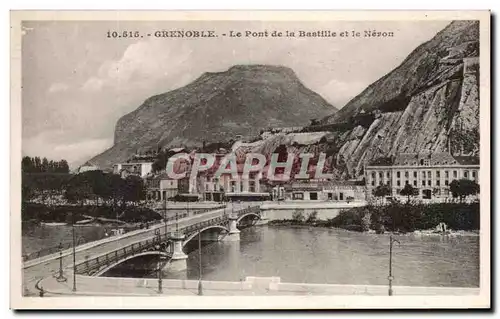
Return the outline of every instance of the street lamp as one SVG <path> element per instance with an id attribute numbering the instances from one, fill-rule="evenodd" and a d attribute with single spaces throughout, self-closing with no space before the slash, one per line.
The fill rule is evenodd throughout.
<path id="1" fill-rule="evenodd" d="M 392 272 L 392 258 L 393 242 L 397 242 L 399 244 L 401 243 L 396 239 L 393 238 L 391 234 L 390 236 L 390 247 L 389 266 L 389 274 L 388 278 L 389 282 L 389 288 L 388 292 L 389 296 L 391 296 L 393 295 L 392 282 L 394 278 L 393 279 Z"/>
<path id="2" fill-rule="evenodd" d="M 63 282 L 67 281 L 67 278 L 64 277 L 63 272 L 63 264 L 62 260 L 63 258 L 62 254 L 63 248 L 62 241 L 59 245 L 59 258 L 60 264 L 58 277 L 57 275 L 56 280 L 59 282 Z"/>
<path id="3" fill-rule="evenodd" d="M 161 234 L 158 230 L 157 239 L 158 237 L 158 293 L 162 294 L 162 283 L 161 264 Z"/>
<path id="4" fill-rule="evenodd" d="M 72 291 L 75 292 L 77 291 L 76 284 L 76 240 L 75 227 L 74 212 L 72 212 L 72 227 L 73 251 L 73 286 Z"/>
<path id="5" fill-rule="evenodd" d="M 202 264 L 201 260 L 202 256 L 201 247 L 201 231 L 198 235 L 198 242 L 199 260 L 199 276 L 198 291 L 198 295 L 203 295 L 202 280 Z"/>

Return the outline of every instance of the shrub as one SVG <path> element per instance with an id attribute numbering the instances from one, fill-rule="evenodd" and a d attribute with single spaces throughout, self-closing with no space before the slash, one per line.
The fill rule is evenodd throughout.
<path id="1" fill-rule="evenodd" d="M 304 222 L 305 219 L 303 210 L 300 210 L 298 209 L 294 211 L 292 215 L 292 220 L 296 223 L 300 223 Z"/>
<path id="2" fill-rule="evenodd" d="M 312 211 L 314 212 L 311 212 L 308 216 L 306 220 L 306 223 L 315 223 L 317 220 L 317 213 L 318 215 L 317 211 Z"/>

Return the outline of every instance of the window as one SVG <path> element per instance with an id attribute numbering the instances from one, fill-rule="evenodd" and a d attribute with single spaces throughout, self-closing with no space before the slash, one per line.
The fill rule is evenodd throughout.
<path id="1" fill-rule="evenodd" d="M 427 177 L 430 178 L 432 178 L 432 172 L 430 171 L 427 172 Z"/>
<path id="2" fill-rule="evenodd" d="M 469 177 L 468 174 L 469 176 L 469 171 L 465 170 L 467 171 L 464 171 L 464 178 L 468 178 Z"/>
<path id="3" fill-rule="evenodd" d="M 445 180 L 445 186 L 448 186 L 449 185 L 449 181 L 447 180 Z"/>
<path id="4" fill-rule="evenodd" d="M 400 186 L 401 185 L 400 180 L 397 180 L 397 186 Z"/>
<path id="5" fill-rule="evenodd" d="M 373 186 L 375 186 L 375 181 L 373 179 L 371 182 L 372 187 Z"/>
<path id="6" fill-rule="evenodd" d="M 472 176 L 475 180 L 476 177 L 476 173 L 477 175 L 476 171 L 472 171 Z"/>
<path id="7" fill-rule="evenodd" d="M 383 177 L 383 172 L 379 172 L 379 178 L 382 179 Z"/>
<path id="8" fill-rule="evenodd" d="M 311 192 L 310 195 L 310 200 L 318 200 L 318 193 L 316 192 Z"/>
<path id="9" fill-rule="evenodd" d="M 427 159 L 424 160 L 424 165 L 427 166 L 431 165 L 430 164 L 429 160 Z"/>
<path id="10" fill-rule="evenodd" d="M 428 186 L 432 186 L 431 180 L 428 180 L 427 183 Z"/>
<path id="11" fill-rule="evenodd" d="M 440 180 L 436 180 L 436 186 L 440 186 Z"/>
<path id="12" fill-rule="evenodd" d="M 397 174 L 397 178 L 400 178 L 400 172 L 398 170 Z"/>
<path id="13" fill-rule="evenodd" d="M 409 183 L 409 181 L 407 179 L 405 182 L 405 185 L 408 185 Z"/>
<path id="14" fill-rule="evenodd" d="M 304 196 L 303 193 L 293 193 L 292 195 L 293 199 L 299 200 L 303 200 Z"/>
<path id="15" fill-rule="evenodd" d="M 376 175 L 375 172 L 371 172 L 373 173 L 371 174 L 373 179 L 375 179 Z"/>
<path id="16" fill-rule="evenodd" d="M 249 181 L 249 192 L 255 192 L 255 181 Z"/>
<path id="17" fill-rule="evenodd" d="M 453 178 L 457 178 L 457 171 L 453 171 Z"/>
<path id="18" fill-rule="evenodd" d="M 417 187 L 415 186 L 417 186 L 417 182 L 415 179 L 413 182 L 413 186 Z"/>
<path id="19" fill-rule="evenodd" d="M 424 171 L 422 171 L 422 178 L 426 178 L 426 172 Z"/>
<path id="20" fill-rule="evenodd" d="M 445 171 L 445 178 L 449 178 L 449 171 Z"/>
<path id="21" fill-rule="evenodd" d="M 409 177 L 409 173 L 407 170 L 405 173 L 405 177 L 408 178 Z"/>
<path id="22" fill-rule="evenodd" d="M 440 178 L 440 171 L 436 171 L 436 178 Z"/>
<path id="23" fill-rule="evenodd" d="M 416 178 L 417 178 L 417 173 L 415 170 L 413 173 L 413 177 Z"/>
<path id="24" fill-rule="evenodd" d="M 422 180 L 422 186 L 425 186 L 425 180 Z"/>
<path id="25" fill-rule="evenodd" d="M 390 178 L 390 172 L 387 172 L 386 174 L 387 178 Z"/>

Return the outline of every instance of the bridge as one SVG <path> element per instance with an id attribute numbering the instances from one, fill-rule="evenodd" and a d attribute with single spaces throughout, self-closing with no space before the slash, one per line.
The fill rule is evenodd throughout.
<path id="1" fill-rule="evenodd" d="M 80 263 L 76 264 L 76 273 L 81 275 L 94 276 L 99 276 L 122 263 L 132 259 L 150 255 L 158 255 L 163 261 L 163 267 L 168 268 L 169 271 L 179 271 L 187 268 L 186 260 L 187 256 L 184 251 L 184 247 L 194 239 L 201 235 L 201 241 L 217 241 L 221 240 L 232 241 L 237 241 L 240 239 L 238 225 L 242 220 L 248 218 L 253 220 L 260 219 L 260 210 L 259 206 L 255 206 L 242 209 L 233 213 L 220 216 L 185 226 L 179 227 L 174 231 L 166 232 L 161 228 L 157 228 L 153 236 L 140 240 L 106 253 L 93 256 Z"/>
<path id="2" fill-rule="evenodd" d="M 158 256 L 162 261 L 163 270 L 175 271 L 186 269 L 187 265 L 186 261 L 187 256 L 184 250 L 187 244 L 200 236 L 202 241 L 226 240 L 233 241 L 239 240 L 239 233 L 238 226 L 244 221 L 254 222 L 262 217 L 259 206 L 253 206 L 236 208 L 234 204 L 229 204 L 222 209 L 218 208 L 210 211 L 193 212 L 177 220 L 170 218 L 147 229 L 141 229 L 121 235 L 111 237 L 77 246 L 73 257 L 73 249 L 62 250 L 53 254 L 25 261 L 23 265 L 23 283 L 26 295 L 37 293 L 35 286 L 36 282 L 43 278 L 57 273 L 61 262 L 67 268 L 75 266 L 76 274 L 87 276 L 99 276 L 120 264 L 135 258 L 140 258 L 146 256 Z"/>

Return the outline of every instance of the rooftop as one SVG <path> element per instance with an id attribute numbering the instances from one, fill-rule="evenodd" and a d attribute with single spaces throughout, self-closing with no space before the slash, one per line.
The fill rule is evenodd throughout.
<path id="1" fill-rule="evenodd" d="M 476 156 L 453 156 L 447 152 L 421 152 L 419 153 L 401 153 L 393 157 L 380 157 L 370 162 L 368 166 L 415 166 L 424 165 L 428 166 L 443 165 L 479 165 L 479 158 Z"/>

